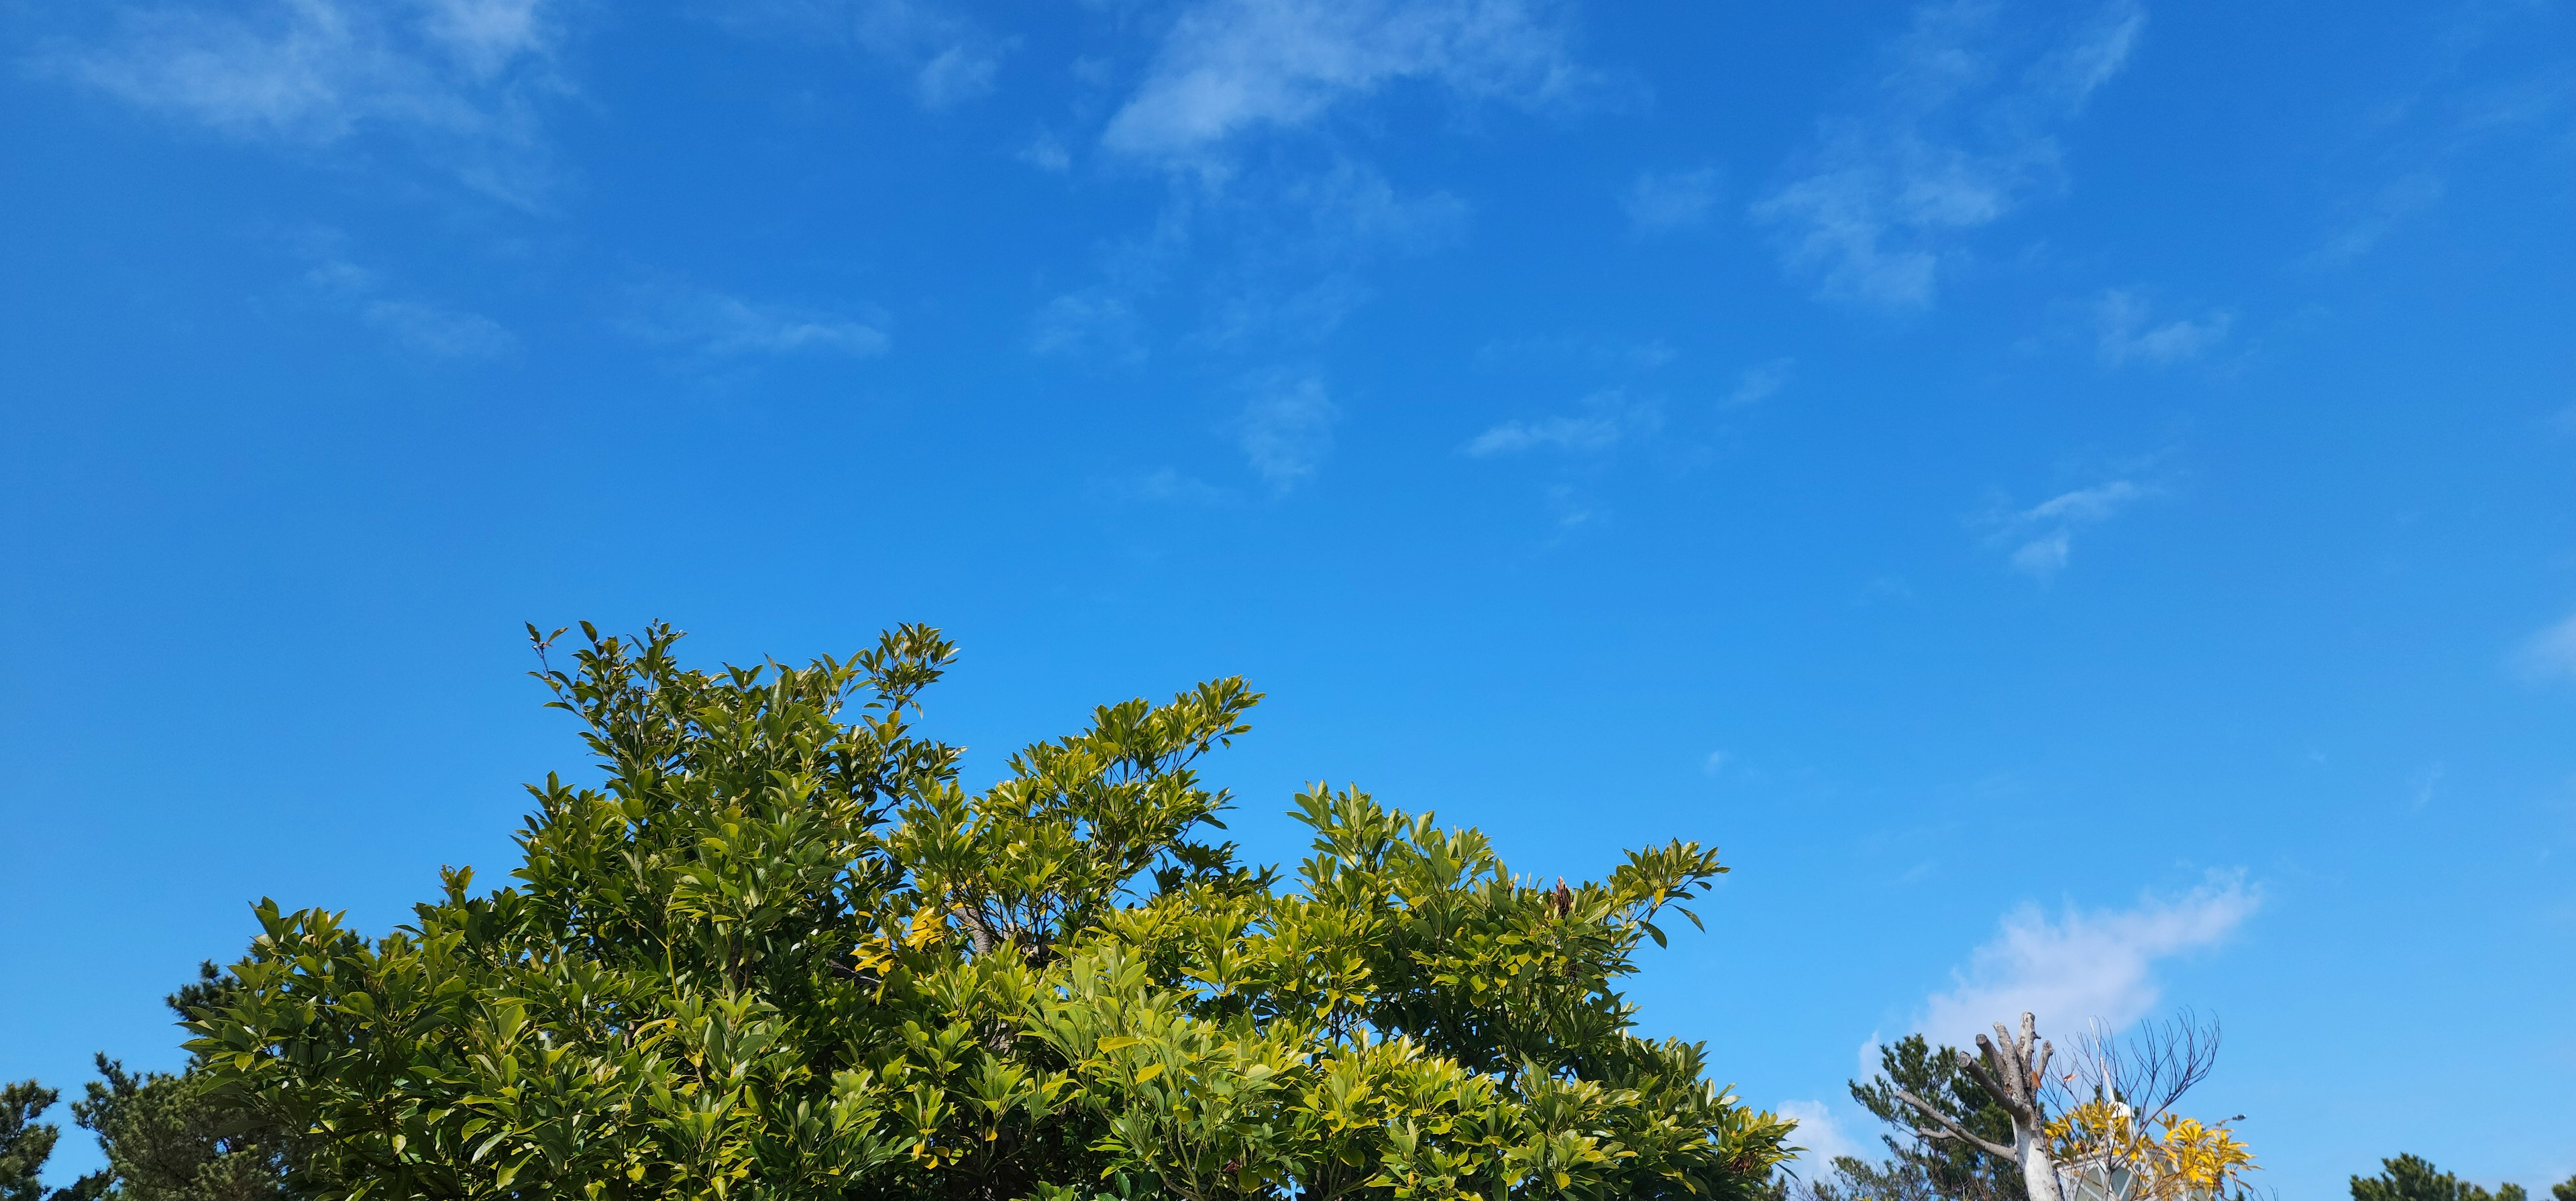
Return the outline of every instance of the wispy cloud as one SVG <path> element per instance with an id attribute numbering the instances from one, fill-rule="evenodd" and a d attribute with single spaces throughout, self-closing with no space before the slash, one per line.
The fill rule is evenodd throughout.
<path id="1" fill-rule="evenodd" d="M 2035 42 L 2018 31 L 2049 26 L 2045 16 L 2015 10 L 2008 22 L 2002 0 L 1948 0 L 1916 7 L 1909 31 L 1885 49 L 1886 70 L 1864 111 L 1821 120 L 1816 143 L 1793 168 L 1793 178 L 1752 205 L 1752 218 L 1782 231 L 1786 261 L 1830 298 L 1893 307 L 1921 307 L 1934 301 L 1943 264 L 1959 253 L 1958 240 L 1968 232 L 1995 223 L 2034 198 L 2063 187 L 2057 132 L 2081 111 L 2089 97 L 2124 66 L 2145 23 L 2144 10 L 2133 0 L 2099 2 Z"/>
<path id="2" fill-rule="evenodd" d="M 754 355 L 817 354 L 864 358 L 884 353 L 890 344 L 880 322 L 792 306 L 758 303 L 720 292 L 671 288 L 643 292 L 641 312 L 622 323 L 627 332 L 647 340 L 677 345 L 706 358 L 730 358 Z"/>
<path id="3" fill-rule="evenodd" d="M 1151 231 L 1104 247 L 1100 280 L 1056 295 L 1034 317 L 1031 345 L 1038 353 L 1134 361 L 1144 357 L 1156 320 L 1187 324 L 1179 340 L 1202 350 L 1263 352 L 1316 343 L 1327 337 L 1371 295 L 1363 269 L 1386 257 L 1428 254 L 1462 240 L 1473 215 L 1467 203 L 1444 191 L 1405 194 L 1366 163 L 1338 158 L 1328 166 L 1263 180 L 1267 187 L 1201 196 L 1179 188 Z M 1194 281 L 1195 314 L 1176 318 L 1166 297 Z"/>
<path id="4" fill-rule="evenodd" d="M 850 47 L 904 74 L 919 105 L 936 111 L 989 95 L 1011 45 L 948 5 L 926 0 L 735 0 L 708 4 L 704 10 L 725 25 L 747 34 L 778 33 Z"/>
<path id="5" fill-rule="evenodd" d="M 2080 528 L 2111 518 L 2148 494 L 2149 488 L 2126 478 L 2113 480 L 2060 494 L 2026 509 L 2005 511 L 1987 519 L 1993 527 L 1992 541 L 2010 548 L 2009 563 L 2016 569 L 2044 581 L 2054 577 L 2070 560 L 2073 534 Z"/>
<path id="6" fill-rule="evenodd" d="M 1603 452 L 1614 448 L 1623 440 L 1656 429 L 1660 424 L 1660 411 L 1654 404 L 1631 402 L 1624 392 L 1615 389 L 1598 392 L 1582 399 L 1580 413 L 1535 419 L 1505 421 L 1484 431 L 1461 446 L 1461 452 L 1472 457 L 1490 457 L 1546 449 L 1577 453 Z"/>
<path id="7" fill-rule="evenodd" d="M 1280 191 L 1288 210 L 1298 213 L 1310 236 L 1328 256 L 1347 249 L 1383 248 L 1402 253 L 1421 253 L 1455 244 L 1463 237 L 1471 214 L 1466 202 L 1444 190 L 1412 195 L 1401 194 L 1379 171 L 1349 160 L 1340 160 L 1329 169 L 1291 182 Z"/>
<path id="8" fill-rule="evenodd" d="M 2429 171 L 2417 171 L 2388 182 L 2351 207 L 2339 225 L 2310 258 L 2313 265 L 2330 267 L 2347 265 L 2369 254 L 2405 223 L 2439 204 L 2447 190 L 2443 179 Z"/>
<path id="9" fill-rule="evenodd" d="M 361 266 L 348 256 L 345 238 L 336 231 L 318 229 L 301 238 L 298 250 L 309 264 L 302 281 L 325 304 L 387 334 L 407 349 L 447 359 L 484 360 L 500 357 L 517 348 L 518 338 L 497 321 L 478 313 L 442 304 L 400 289 L 379 272 Z"/>
<path id="10" fill-rule="evenodd" d="M 1563 335 L 1491 340 L 1476 349 L 1474 362 L 1480 369 L 1524 371 L 1536 368 L 1603 370 L 1626 373 L 1653 371 L 1669 364 L 1679 357 L 1678 351 L 1663 339 L 1632 340 L 1593 336 Z"/>
<path id="11" fill-rule="evenodd" d="M 1779 393 L 1789 382 L 1795 364 L 1793 359 L 1783 357 L 1747 369 L 1739 377 L 1737 385 L 1722 401 L 1723 407 L 1738 408 L 1757 404 Z"/>
<path id="12" fill-rule="evenodd" d="M 2576 680 L 2576 613 L 2526 638 L 2511 656 L 2511 665 L 2526 677 L 2537 680 Z"/>
<path id="13" fill-rule="evenodd" d="M 1092 491 L 1103 498 L 1118 501 L 1191 507 L 1209 507 L 1233 503 L 1241 498 L 1237 492 L 1166 467 L 1140 476 L 1095 480 Z"/>
<path id="14" fill-rule="evenodd" d="M 1927 999 L 1919 1029 L 1934 1041 L 1962 1047 L 1997 1021 L 2012 1022 L 2021 1012 L 2033 1012 L 2051 1029 L 2072 1031 L 2095 1019 L 2116 1031 L 2155 1009 L 2163 991 L 2156 969 L 2162 961 L 2216 945 L 2237 930 L 2261 906 L 2260 890 L 2245 884 L 2241 873 L 2213 873 L 2198 887 L 2179 897 L 2144 896 L 2134 908 L 2088 912 L 2069 907 L 2052 919 L 2036 906 L 2023 906 L 2006 915 L 1995 938 L 1975 950 L 1964 968 L 1954 972 L 1953 988 Z"/>
<path id="15" fill-rule="evenodd" d="M 1340 411 L 1331 400 L 1320 378 L 1274 373 L 1253 380 L 1252 395 L 1237 416 L 1237 441 L 1252 468 L 1277 492 L 1287 492 L 1316 471 L 1331 450 Z"/>
<path id="16" fill-rule="evenodd" d="M 1632 230 L 1641 235 L 1669 233 L 1705 226 L 1722 194 L 1720 173 L 1712 167 L 1692 171 L 1640 173 L 1623 197 L 1623 207 Z"/>
<path id="17" fill-rule="evenodd" d="M 2233 314 L 2214 310 L 2197 319 L 2180 318 L 2160 323 L 2153 320 L 2149 303 L 2135 292 L 2114 289 L 2103 292 L 2096 304 L 2098 352 L 2103 363 L 2117 368 L 2134 362 L 2160 366 L 2177 364 L 2200 357 L 2225 339 L 2233 322 Z"/>
<path id="18" fill-rule="evenodd" d="M 1407 79 L 1434 83 L 1460 96 L 1536 103 L 1567 94 L 1583 79 L 1569 55 L 1564 23 L 1545 0 L 1201 0 L 1184 11 L 1167 32 L 1140 86 L 1109 121 L 1102 141 L 1111 151 L 1174 163 L 1201 162 L 1230 139 L 1256 129 L 1297 127 L 1320 118 L 1338 105 Z"/>
<path id="19" fill-rule="evenodd" d="M 319 146 L 377 129 L 438 143 L 441 155 L 468 184 L 513 203 L 533 204 L 545 181 L 529 155 L 536 135 L 531 98 L 564 88 L 550 66 L 561 25 L 551 0 L 265 0 L 247 5 L 133 5 L 117 9 L 116 32 L 102 44 L 56 53 L 44 66 L 128 103 L 242 138 Z"/>
<path id="20" fill-rule="evenodd" d="M 389 332 L 406 345 L 443 358 L 488 359 L 505 353 L 516 347 L 517 339 L 497 322 L 481 315 L 415 300 L 378 300 L 367 303 L 360 312 L 369 323 Z"/>
<path id="21" fill-rule="evenodd" d="M 1141 319 L 1130 301 L 1109 285 L 1095 285 L 1055 296 L 1040 307 L 1033 319 L 1029 348 L 1040 355 L 1092 355 L 1116 361 L 1135 362 L 1146 357 Z"/>

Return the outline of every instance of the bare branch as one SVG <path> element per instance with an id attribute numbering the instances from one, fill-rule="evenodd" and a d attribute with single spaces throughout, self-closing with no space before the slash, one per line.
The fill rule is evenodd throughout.
<path id="1" fill-rule="evenodd" d="M 1986 1064 L 1998 1058 L 1996 1051 L 1984 1034 L 1976 1036 L 1977 1045 L 1986 1052 L 1986 1063 L 1962 1053 L 1958 1061 L 1970 1074 L 1973 1080 L 2000 1105 L 2017 1115 L 2021 1113 L 2023 1106 L 2013 1093 L 2006 1088 Z"/>
<path id="2" fill-rule="evenodd" d="M 2008 1162 L 2014 1161 L 2016 1157 L 2013 1148 L 1988 1141 L 1974 1134 L 1948 1115 L 1906 1090 L 1895 1089 L 1895 1095 L 1944 1129 L 1949 1137 L 1960 1139 Z"/>

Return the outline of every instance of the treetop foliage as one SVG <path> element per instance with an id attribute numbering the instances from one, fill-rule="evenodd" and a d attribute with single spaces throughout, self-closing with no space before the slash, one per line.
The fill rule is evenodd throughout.
<path id="1" fill-rule="evenodd" d="M 225 989 L 188 1022 L 208 1097 L 290 1135 L 297 1191 L 335 1198 L 1188 1198 L 1744 1198 L 1761 1191 L 1792 1128 L 1710 1084 L 1700 1044 L 1641 1039 L 1618 987 L 1643 942 L 1727 868 L 1687 841 L 1632 853 L 1605 880 L 1549 888 L 1513 875 L 1481 834 L 1385 807 L 1355 788 L 1315 785 L 1294 801 L 1314 840 L 1293 875 L 1242 862 L 1193 763 L 1242 733 L 1259 696 L 1237 678 L 1096 709 L 1083 732 L 1020 749 L 999 784 L 971 792 L 958 781 L 959 751 L 918 732 L 919 700 L 956 653 L 936 630 L 904 625 L 852 659 L 697 670 L 680 666 L 669 626 L 620 640 L 586 625 L 569 669 L 551 664 L 554 639 L 530 628 L 553 705 L 577 716 L 604 782 L 536 784 L 512 884 L 483 892 L 459 869 L 403 928 L 369 939 L 326 910 L 257 906 L 261 931 Z"/>
<path id="2" fill-rule="evenodd" d="M 2486 1188 L 2440 1171 L 2427 1160 L 2409 1153 L 2383 1161 L 2383 1172 L 2376 1177 L 2351 1177 L 2352 1201 L 2525 1201 L 2529 1193 L 2519 1185 L 2507 1183 L 2491 1194 Z M 2576 1201 L 2576 1175 L 2551 1187 L 2553 1201 Z"/>

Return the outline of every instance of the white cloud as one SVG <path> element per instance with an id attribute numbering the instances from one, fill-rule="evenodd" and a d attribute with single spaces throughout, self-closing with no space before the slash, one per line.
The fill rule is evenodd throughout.
<path id="1" fill-rule="evenodd" d="M 1725 407 L 1742 407 L 1756 404 L 1776 394 L 1788 383 L 1795 360 L 1783 357 L 1763 363 L 1748 369 L 1741 374 L 1737 386 L 1723 401 Z"/>
<path id="2" fill-rule="evenodd" d="M 1801 1174 L 1811 1180 L 1830 1171 L 1832 1162 L 1838 1157 L 1863 1155 L 1863 1147 L 1840 1127 L 1828 1106 L 1820 1100 L 1791 1100 L 1779 1103 L 1775 1112 L 1798 1123 L 1791 1142 L 1804 1148 L 1797 1160 Z M 1878 1066 L 1873 1062 L 1868 1069 L 1874 1073 Z"/>
<path id="3" fill-rule="evenodd" d="M 2429 172 L 2417 172 L 2395 179 L 2367 197 L 2310 259 L 2314 266 L 2345 266 L 2367 255 L 2410 219 L 2437 206 L 2448 190 L 2442 178 Z"/>
<path id="4" fill-rule="evenodd" d="M 757 354 L 817 353 L 866 358 L 886 352 L 890 339 L 876 324 L 843 316 L 778 305 L 758 304 L 723 293 L 672 289 L 650 294 L 646 315 L 625 322 L 628 332 L 652 340 L 685 345 L 704 357 L 723 358 Z"/>
<path id="5" fill-rule="evenodd" d="M 2128 479 L 2117 479 L 2061 494 L 2028 508 L 1988 519 L 1994 527 L 1993 540 L 2009 547 L 2012 567 L 2042 580 L 2050 579 L 2067 565 L 2071 554 L 2072 533 L 2078 528 L 2109 519 L 2148 494 L 2148 489 Z"/>
<path id="6" fill-rule="evenodd" d="M 732 0 L 704 6 L 711 17 L 743 33 L 771 33 L 806 39 L 816 38 L 853 48 L 908 76 L 916 100 L 924 109 L 941 110 L 990 94 L 1009 46 L 946 5 L 924 0 Z"/>
<path id="7" fill-rule="evenodd" d="M 1570 364 L 1625 373 L 1647 372 L 1666 366 L 1680 357 L 1676 349 L 1661 339 L 1633 341 L 1591 336 L 1558 336 L 1490 340 L 1477 349 L 1474 360 L 1480 369 L 1522 371 L 1557 368 Z M 2576 429 L 2576 418 L 2570 418 L 2570 429 Z"/>
<path id="8" fill-rule="evenodd" d="M 2161 324 L 2151 323 L 2148 302 L 2130 291 L 2106 290 L 2097 302 L 2098 350 L 2103 363 L 2116 367 L 2135 361 L 2156 365 L 2170 365 L 2197 358 L 2224 340 L 2234 317 L 2225 311 L 2214 311 L 2198 319 L 2178 319 Z"/>
<path id="9" fill-rule="evenodd" d="M 1018 160 L 1038 169 L 1052 173 L 1063 173 L 1071 168 L 1071 156 L 1061 142 L 1051 134 L 1041 133 L 1021 148 L 1015 155 Z"/>
<path id="10" fill-rule="evenodd" d="M 1645 172 L 1636 177 L 1622 203 L 1632 229 L 1639 234 L 1667 233 L 1705 225 L 1720 196 L 1720 174 L 1713 168 L 1683 172 Z"/>
<path id="11" fill-rule="evenodd" d="M 1448 192 L 1436 191 L 1416 197 L 1403 196 L 1375 169 L 1345 160 L 1326 171 L 1297 181 L 1282 191 L 1282 199 L 1309 224 L 1310 236 L 1323 257 L 1339 258 L 1350 252 L 1381 246 L 1400 252 L 1423 253 L 1460 241 L 1471 214 L 1466 203 Z"/>
<path id="12" fill-rule="evenodd" d="M 1888 67 L 1869 111 L 1821 120 L 1817 142 L 1796 168 L 1796 176 L 1752 206 L 1751 217 L 1783 231 L 1785 260 L 1831 298 L 1896 307 L 1928 306 L 1960 235 L 2000 220 L 2034 197 L 2062 186 L 2055 131 L 2079 114 L 2088 97 L 2123 67 L 2145 23 L 2137 0 L 2108 0 L 2037 46 L 2015 40 L 2017 32 L 2045 20 L 2025 13 L 2006 22 L 2001 0 L 1946 0 L 1916 7 L 1910 30 L 1887 48 Z"/>
<path id="13" fill-rule="evenodd" d="M 1319 378 L 1275 375 L 1256 381 L 1253 396 L 1238 416 L 1238 444 L 1254 469 L 1277 491 L 1285 492 L 1316 471 L 1332 448 L 1332 430 L 1340 415 Z"/>
<path id="14" fill-rule="evenodd" d="M 1579 453 L 1607 451 L 1629 436 L 1654 430 L 1660 423 L 1660 415 L 1654 405 L 1631 403 L 1621 391 L 1607 390 L 1587 396 L 1582 403 L 1584 413 L 1533 420 L 1511 420 L 1489 428 L 1464 444 L 1460 451 L 1472 457 L 1489 457 L 1546 448 Z"/>
<path id="15" fill-rule="evenodd" d="M 2142 495 L 2142 490 L 2129 480 L 2114 480 L 2104 484 L 2063 493 L 2025 511 L 2021 516 L 2023 520 L 2047 522 L 2092 522 L 2112 516 Z"/>
<path id="16" fill-rule="evenodd" d="M 1041 307 L 1033 319 L 1030 348 L 1038 354 L 1058 355 L 1097 354 L 1114 360 L 1135 361 L 1145 357 L 1141 321 L 1129 301 L 1106 286 L 1094 286 L 1056 296 Z"/>
<path id="17" fill-rule="evenodd" d="M 1120 501 L 1165 504 L 1189 507 L 1209 507 L 1231 503 L 1240 498 L 1235 491 L 1210 484 L 1200 479 L 1167 467 L 1141 476 L 1095 481 L 1094 492 L 1107 498 Z"/>
<path id="18" fill-rule="evenodd" d="M 1433 82 L 1463 96 L 1541 102 L 1567 92 L 1581 77 L 1568 58 L 1561 24 L 1543 0 L 1200 0 L 1174 21 L 1139 88 L 1112 117 L 1102 139 L 1112 151 L 1172 162 L 1198 160 L 1236 135 L 1259 127 L 1295 127 L 1317 119 L 1337 104 L 1407 79 Z"/>
<path id="19" fill-rule="evenodd" d="M 2053 920 L 2035 906 L 2023 906 L 2004 916 L 1997 937 L 1974 950 L 1966 967 L 1953 973 L 1953 988 L 1928 998 L 1919 1029 L 1933 1041 L 1963 1047 L 1997 1021 L 2012 1022 L 2024 1011 L 2038 1015 L 2045 1028 L 2071 1032 L 2096 1019 L 2116 1031 L 2150 1012 L 2162 998 L 2156 970 L 2161 961 L 2217 945 L 2260 908 L 2261 894 L 2236 874 L 2213 873 L 2198 887 L 2178 898 L 2144 897 L 2131 909 L 2085 912 L 2069 907 Z"/>
<path id="20" fill-rule="evenodd" d="M 418 300 L 381 300 L 368 303 L 360 312 L 368 322 L 391 333 L 408 346 L 442 357 L 466 359 L 486 359 L 501 355 L 516 347 L 516 337 L 496 322 L 479 314 L 449 309 Z"/>
<path id="21" fill-rule="evenodd" d="M 172 5 L 120 8 L 117 33 L 104 44 L 55 56 L 45 66 L 122 100 L 243 138 L 325 146 L 374 128 L 445 142 L 456 169 L 469 183 L 516 203 L 531 203 L 538 184 L 532 164 L 494 157 L 495 148 L 526 150 L 535 137 L 530 95 L 562 87 L 551 75 L 551 56 L 561 33 L 550 0 L 263 0 L 246 6 Z M 458 155 L 464 145 L 482 145 L 484 153 Z"/>
<path id="22" fill-rule="evenodd" d="M 2051 578 L 2066 566 L 2071 554 L 2071 537 L 2065 530 L 2058 530 L 2029 540 L 2014 549 L 2009 559 L 2014 568 L 2041 579 Z"/>
<path id="23" fill-rule="evenodd" d="M 397 291 L 382 273 L 362 267 L 346 256 L 346 239 L 335 230 L 321 229 L 302 234 L 295 249 L 309 262 L 303 282 L 332 309 L 347 313 L 388 334 L 408 348 L 440 357 L 471 360 L 496 358 L 516 349 L 518 338 L 492 318 Z"/>
<path id="24" fill-rule="evenodd" d="M 2513 655 L 2513 665 L 2528 678 L 2576 680 L 2576 615 L 2572 615 L 2537 632 L 2526 639 Z"/>
<path id="25" fill-rule="evenodd" d="M 1712 776 L 1719 774 L 1728 758 L 1726 752 L 1721 750 L 1710 752 L 1703 761 L 1703 773 Z"/>

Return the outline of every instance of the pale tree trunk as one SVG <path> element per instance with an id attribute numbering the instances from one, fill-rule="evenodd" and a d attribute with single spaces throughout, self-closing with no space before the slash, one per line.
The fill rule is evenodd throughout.
<path id="1" fill-rule="evenodd" d="M 1931 1104 L 1901 1089 L 1896 1095 L 1939 1128 L 1916 1131 L 1927 1139 L 1964 1141 L 2021 1168 L 2029 1201 L 2063 1201 L 2056 1164 L 2049 1148 L 2041 1093 L 2053 1047 L 2036 1037 L 2034 1015 L 2025 1012 L 2017 1036 L 1998 1022 L 1994 1041 L 1980 1033 L 1975 1040 L 1981 1056 L 1973 1058 L 1961 1051 L 1958 1062 L 2006 1111 L 2013 1125 L 2013 1144 L 2007 1147 L 1977 1136 Z"/>

